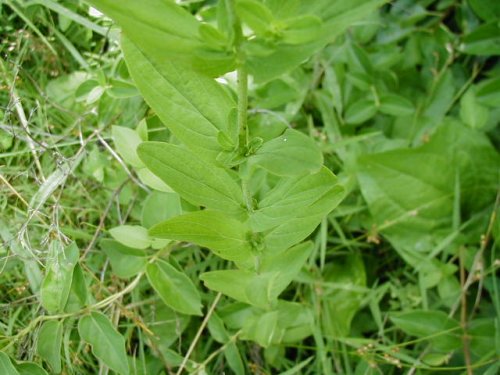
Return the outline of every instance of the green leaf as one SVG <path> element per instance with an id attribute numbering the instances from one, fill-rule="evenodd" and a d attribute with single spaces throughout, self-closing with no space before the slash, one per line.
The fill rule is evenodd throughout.
<path id="1" fill-rule="evenodd" d="M 63 331 L 63 321 L 51 320 L 45 322 L 41 327 L 38 335 L 37 350 L 38 355 L 48 363 L 54 373 L 60 373 L 62 369 L 61 362 L 61 350 Z"/>
<path id="2" fill-rule="evenodd" d="M 139 156 L 149 169 L 190 203 L 217 210 L 240 211 L 244 203 L 241 188 L 225 170 L 205 162 L 192 152 L 179 146 L 160 142 L 146 142 L 139 145 L 138 152 Z"/>
<path id="3" fill-rule="evenodd" d="M 208 288 L 220 292 L 237 300 L 246 303 L 266 309 L 271 306 L 299 272 L 312 250 L 312 244 L 310 242 L 297 245 L 279 254 L 266 256 L 264 254 L 258 272 L 243 270 L 221 270 L 203 273 L 200 277 Z"/>
<path id="4" fill-rule="evenodd" d="M 196 40 L 198 25 L 197 20 L 184 9 L 173 2 L 157 0 L 149 0 L 140 4 L 133 0 L 122 0 L 119 5 L 111 0 L 89 0 L 88 2 L 107 15 L 115 20 L 122 29 L 125 35 L 152 55 L 159 59 L 191 53 L 200 43 Z"/>
<path id="5" fill-rule="evenodd" d="M 395 94 L 386 94 L 380 97 L 380 105 L 379 109 L 382 113 L 394 116 L 409 116 L 413 114 L 415 110 L 414 105 L 410 101 L 403 97 Z"/>
<path id="6" fill-rule="evenodd" d="M 343 196 L 343 188 L 338 184 L 336 176 L 324 166 L 318 173 L 304 176 L 280 179 L 276 186 L 269 192 L 268 192 L 258 204 L 258 209 L 253 212 L 250 218 L 250 222 L 253 229 L 258 232 L 268 230 L 296 217 L 299 213 L 318 202 L 324 196 L 334 189 L 338 194 L 339 198 Z"/>
<path id="7" fill-rule="evenodd" d="M 277 330 L 278 320 L 278 311 L 271 311 L 261 315 L 256 319 L 252 319 L 248 320 L 243 329 L 242 337 L 256 342 L 261 346 L 265 348 L 270 345 Z"/>
<path id="8" fill-rule="evenodd" d="M 71 284 L 71 288 L 67 303 L 64 309 L 65 312 L 75 312 L 86 306 L 87 302 L 88 294 L 87 290 L 88 288 L 83 271 L 81 266 L 77 263 L 74 269 L 73 276 Z"/>
<path id="9" fill-rule="evenodd" d="M 313 15 L 302 15 L 286 21 L 286 26 L 283 34 L 282 41 L 289 44 L 296 45 L 308 43 L 316 40 L 321 37 L 322 29 L 322 19 Z"/>
<path id="10" fill-rule="evenodd" d="M 460 117 L 464 123 L 474 129 L 482 129 L 487 124 L 490 114 L 488 109 L 482 105 L 478 103 L 474 90 L 470 89 L 461 97 L 460 103 Z"/>
<path id="11" fill-rule="evenodd" d="M 148 234 L 147 229 L 141 226 L 135 225 L 120 225 L 109 230 L 109 232 L 114 239 L 124 245 L 131 248 L 140 249 L 145 249 L 150 246 L 152 241 Z"/>
<path id="12" fill-rule="evenodd" d="M 303 240 L 312 233 L 324 217 L 338 205 L 344 196 L 344 188 L 338 185 L 334 187 L 309 206 L 296 213 L 295 217 L 276 227 L 266 234 L 265 239 L 265 243 L 268 250 L 272 252 L 278 252 L 288 248 Z"/>
<path id="13" fill-rule="evenodd" d="M 477 87 L 476 96 L 477 101 L 481 104 L 496 108 L 500 107 L 500 78 L 493 78 L 491 79 L 482 81 Z"/>
<path id="14" fill-rule="evenodd" d="M 150 283 L 159 295 L 163 302 L 174 310 L 189 315 L 202 315 L 201 308 L 202 307 L 200 294 L 192 282 L 183 272 L 179 271 L 167 262 L 158 259 L 157 261 L 148 265 L 146 273 Z"/>
<path id="15" fill-rule="evenodd" d="M 460 328 L 460 324 L 455 320 L 448 317 L 446 313 L 440 311 L 422 310 L 415 310 L 411 311 L 391 314 L 390 319 L 399 329 L 410 335 L 426 339 L 432 342 L 434 348 L 439 350 L 448 351 L 460 348 L 462 344 L 461 337 L 462 332 Z"/>
<path id="16" fill-rule="evenodd" d="M 15 368 L 12 363 L 9 357 L 4 353 L 0 351 L 0 373 L 3 375 L 19 375 L 19 373 Z"/>
<path id="17" fill-rule="evenodd" d="M 222 150 L 217 141 L 217 135 L 221 130 L 234 138 L 237 136 L 236 131 L 228 122 L 229 113 L 236 105 L 232 98 L 218 83 L 211 79 L 177 65 L 168 59 L 164 59 L 159 62 L 150 58 L 145 54 L 133 43 L 124 38 L 122 45 L 129 70 L 136 84 L 146 101 L 156 113 L 161 120 L 180 141 L 190 148 L 214 160 L 218 153 Z M 166 49 L 163 44 L 161 49 Z"/>
<path id="18" fill-rule="evenodd" d="M 236 300 L 249 304 L 251 303 L 246 293 L 246 289 L 255 279 L 255 275 L 249 271 L 241 270 L 219 270 L 217 271 L 207 272 L 200 275 L 200 278 L 204 283 L 206 287 L 212 290 L 220 292 Z"/>
<path id="19" fill-rule="evenodd" d="M 209 210 L 203 210 L 178 216 L 156 225 L 149 230 L 151 236 L 167 239 L 192 242 L 200 246 L 206 247 L 222 258 L 244 264 L 252 260 L 251 246 L 247 240 L 247 234 L 249 230 L 246 225 L 222 212 Z"/>
<path id="20" fill-rule="evenodd" d="M 112 126 L 112 134 L 116 149 L 124 161 L 136 168 L 140 168 L 144 167 L 144 165 L 137 155 L 136 151 L 137 147 L 142 141 L 138 133 L 132 129 L 120 126 Z"/>
<path id="21" fill-rule="evenodd" d="M 239 351 L 237 345 L 233 342 L 227 345 L 224 351 L 224 355 L 228 363 L 229 367 L 233 370 L 236 375 L 245 375 L 245 367 Z"/>
<path id="22" fill-rule="evenodd" d="M 272 13 L 265 5 L 258 1 L 254 0 L 240 0 L 236 2 L 236 11 L 242 22 L 249 26 L 256 34 L 263 34 L 267 31 L 274 19 Z"/>
<path id="23" fill-rule="evenodd" d="M 322 300 L 324 304 L 322 309 L 323 313 L 322 316 L 323 328 L 325 332 L 333 337 L 348 337 L 350 333 L 351 323 L 355 315 L 362 305 L 365 294 L 368 290 L 366 287 L 366 276 L 365 269 L 362 258 L 359 254 L 347 254 L 349 255 L 336 257 L 335 262 L 326 266 L 324 272 L 323 296 Z"/>
<path id="24" fill-rule="evenodd" d="M 182 212 L 181 204 L 179 195 L 176 193 L 169 193 L 153 192 L 148 196 L 144 202 L 141 221 L 143 226 L 147 228 L 173 217 L 180 215 Z"/>
<path id="25" fill-rule="evenodd" d="M 108 318 L 100 312 L 92 312 L 81 318 L 78 324 L 78 332 L 83 340 L 92 346 L 92 352 L 98 358 L 107 366 L 114 371 L 122 375 L 129 375 L 129 369 L 125 346 L 125 339 L 114 327 Z"/>
<path id="26" fill-rule="evenodd" d="M 146 253 L 141 250 L 128 247 L 116 241 L 108 239 L 104 239 L 100 241 L 100 246 L 109 258 L 113 272 L 117 276 L 123 278 L 128 278 L 137 275 L 140 271 L 146 267 L 147 263 Z"/>
<path id="27" fill-rule="evenodd" d="M 358 125 L 367 121 L 373 117 L 377 112 L 377 108 L 373 100 L 369 99 L 362 99 L 358 101 L 347 107 L 344 118 L 345 122 L 349 124 Z"/>
<path id="28" fill-rule="evenodd" d="M 495 56 L 500 55 L 500 26 L 497 19 L 491 22 L 483 24 L 478 27 L 473 31 L 465 36 L 460 47 L 461 51 L 466 54 L 485 56 Z"/>
<path id="29" fill-rule="evenodd" d="M 272 140 L 265 143 L 258 149 L 256 153 L 249 158 L 250 165 L 257 165 L 267 170 L 271 173 L 281 176 L 292 176 L 307 173 L 313 173 L 319 171 L 323 163 L 323 157 L 321 152 L 314 140 L 299 131 L 292 129 L 287 129 L 282 135 Z"/>
<path id="30" fill-rule="evenodd" d="M 47 272 L 42 283 L 40 295 L 42 306 L 50 313 L 62 312 L 68 299 L 71 288 L 74 268 L 78 261 L 79 251 L 75 243 L 72 243 L 64 248 L 60 241 L 52 241 L 49 248 L 49 253 L 47 263 Z"/>
<path id="31" fill-rule="evenodd" d="M 48 373 L 42 368 L 36 364 L 31 362 L 25 362 L 21 363 L 18 363 L 16 366 L 17 371 L 18 369 L 19 375 L 48 375 Z"/>
<path id="32" fill-rule="evenodd" d="M 468 0 L 468 3 L 475 13 L 484 20 L 492 20 L 500 18 L 500 3 L 496 0 Z"/>

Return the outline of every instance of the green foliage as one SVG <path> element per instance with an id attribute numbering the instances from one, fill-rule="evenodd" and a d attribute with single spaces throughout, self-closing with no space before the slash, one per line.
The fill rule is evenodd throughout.
<path id="1" fill-rule="evenodd" d="M 498 267 L 500 157 L 499 7 L 494 0 L 204 0 L 176 1 L 42 0 L 32 1 L 0 0 L 0 177 L 0 374 L 139 374 L 202 373 L 363 374 L 498 373 L 500 305 Z"/>

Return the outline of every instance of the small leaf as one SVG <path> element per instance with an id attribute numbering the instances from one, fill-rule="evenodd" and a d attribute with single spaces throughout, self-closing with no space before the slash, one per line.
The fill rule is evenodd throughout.
<path id="1" fill-rule="evenodd" d="M 329 170 L 325 166 L 317 173 L 299 177 L 285 178 L 281 179 L 271 191 L 264 195 L 263 199 L 258 204 L 258 209 L 251 215 L 250 222 L 253 229 L 256 232 L 268 230 L 296 217 L 304 210 L 313 205 L 325 195 L 334 189 L 342 196 L 343 189 L 338 183 L 336 176 Z"/>
<path id="2" fill-rule="evenodd" d="M 54 373 L 60 373 L 62 369 L 61 364 L 61 350 L 63 331 L 63 321 L 51 320 L 45 322 L 40 329 L 37 344 L 37 351 L 41 358 L 47 361 Z"/>
<path id="3" fill-rule="evenodd" d="M 13 365 L 9 357 L 4 353 L 0 351 L 0 374 L 5 375 L 19 375 L 19 373 Z"/>
<path id="4" fill-rule="evenodd" d="M 16 367 L 19 373 L 19 375 L 48 375 L 48 373 L 42 368 L 36 364 L 31 362 L 23 362 L 17 364 Z"/>
<path id="5" fill-rule="evenodd" d="M 406 312 L 395 313 L 390 316 L 392 322 L 401 330 L 410 335 L 428 339 L 436 349 L 446 351 L 457 349 L 462 345 L 460 324 L 455 320 L 447 316 L 444 312 L 427 310 L 415 310 Z"/>
<path id="6" fill-rule="evenodd" d="M 264 34 L 268 29 L 273 21 L 273 16 L 271 12 L 265 5 L 258 1 L 254 0 L 240 0 L 236 2 L 236 10 L 238 15 L 244 23 L 250 27 L 256 34 Z"/>
<path id="7" fill-rule="evenodd" d="M 147 264 L 146 253 L 141 250 L 128 247 L 116 241 L 108 239 L 104 239 L 100 241 L 100 246 L 109 258 L 113 272 L 117 276 L 123 278 L 129 278 L 139 273 Z"/>
<path id="8" fill-rule="evenodd" d="M 203 161 L 194 153 L 182 147 L 162 142 L 145 142 L 138 147 L 138 154 L 149 169 L 189 202 L 195 205 L 199 205 L 219 210 L 239 211 L 244 204 L 241 188 L 237 184 L 225 170 Z"/>
<path id="9" fill-rule="evenodd" d="M 287 26 L 283 32 L 283 37 L 282 39 L 284 43 L 293 44 L 291 45 L 308 43 L 312 41 L 317 40 L 321 35 L 322 29 L 321 31 L 322 23 L 321 18 L 311 15 L 303 15 L 287 20 L 286 23 Z"/>
<path id="10" fill-rule="evenodd" d="M 143 206 L 141 221 L 144 227 L 149 228 L 154 225 L 173 217 L 180 215 L 182 211 L 180 198 L 178 194 L 173 192 L 169 193 L 153 192 L 146 199 Z"/>
<path id="11" fill-rule="evenodd" d="M 482 105 L 478 103 L 474 90 L 470 89 L 461 97 L 460 103 L 460 117 L 464 123 L 474 129 L 481 129 L 487 124 L 490 114 L 488 109 Z"/>
<path id="12" fill-rule="evenodd" d="M 144 249 L 148 248 L 151 244 L 151 240 L 149 236 L 146 228 L 140 226 L 134 225 L 120 225 L 122 226 L 115 227 L 109 230 L 109 232 L 113 238 L 122 244 L 128 247 L 133 248 L 140 249 Z"/>
<path id="13" fill-rule="evenodd" d="M 261 315 L 257 318 L 248 320 L 243 329 L 242 336 L 247 339 L 257 342 L 261 347 L 267 347 L 272 343 L 273 337 L 277 331 L 278 319 L 278 311 L 271 311 Z"/>
<path id="14" fill-rule="evenodd" d="M 481 25 L 463 38 L 463 43 L 460 48 L 463 53 L 468 54 L 482 56 L 496 56 L 500 55 L 500 26 L 497 19 L 493 21 Z"/>
<path id="15" fill-rule="evenodd" d="M 238 301 L 250 304 L 251 303 L 246 292 L 248 285 L 251 285 L 255 278 L 255 275 L 248 271 L 242 270 L 218 270 L 204 273 L 200 275 L 200 278 L 204 283 L 207 288 L 220 292 Z"/>
<path id="16" fill-rule="evenodd" d="M 367 99 L 362 99 L 347 107 L 345 115 L 344 117 L 345 122 L 349 124 L 358 125 L 367 121 L 373 117 L 377 112 L 377 108 L 373 100 Z"/>
<path id="17" fill-rule="evenodd" d="M 252 254 L 250 246 L 247 240 L 248 229 L 246 225 L 222 212 L 209 210 L 204 210 L 185 214 L 173 218 L 152 227 L 149 232 L 151 236 L 167 239 L 192 242 L 200 246 L 206 247 L 222 258 L 233 261 L 245 263 L 252 259 Z"/>
<path id="18" fill-rule="evenodd" d="M 83 340 L 92 346 L 92 353 L 98 358 L 107 366 L 111 369 L 122 375 L 129 375 L 129 369 L 125 346 L 125 340 L 123 336 L 117 332 L 107 317 L 101 313 L 97 312 L 93 312 L 81 318 L 78 324 L 78 332 Z"/>
<path id="19" fill-rule="evenodd" d="M 159 260 L 148 265 L 146 273 L 149 281 L 160 297 L 165 304 L 175 310 L 184 314 L 191 315 L 202 315 L 201 308 L 202 307 L 200 294 L 191 280 L 183 273 L 179 271 L 165 261 Z"/>
<path id="20" fill-rule="evenodd" d="M 292 176 L 307 173 L 313 173 L 319 171 L 323 163 L 323 157 L 321 151 L 314 140 L 299 131 L 292 129 L 287 129 L 284 134 L 272 140 L 265 143 L 258 149 L 256 153 L 249 158 L 249 163 L 263 168 L 276 175 L 283 176 Z"/>
<path id="21" fill-rule="evenodd" d="M 379 109 L 382 113 L 394 116 L 409 116 L 413 114 L 415 110 L 414 105 L 410 101 L 403 97 L 395 94 L 387 94 L 380 97 L 380 105 Z"/>
<path id="22" fill-rule="evenodd" d="M 68 299 L 71 288 L 74 268 L 78 261 L 79 251 L 75 243 L 72 243 L 64 248 L 60 241 L 52 241 L 50 245 L 47 266 L 47 272 L 42 283 L 40 295 L 42 306 L 51 313 L 62 312 Z"/>
<path id="23" fill-rule="evenodd" d="M 116 149 L 125 162 L 137 168 L 141 168 L 145 166 L 144 165 L 137 155 L 136 151 L 137 147 L 142 141 L 138 133 L 132 129 L 120 126 L 112 126 L 112 134 Z"/>

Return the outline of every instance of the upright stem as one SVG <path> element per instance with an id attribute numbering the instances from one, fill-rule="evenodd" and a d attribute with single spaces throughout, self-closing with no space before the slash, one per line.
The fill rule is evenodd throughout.
<path id="1" fill-rule="evenodd" d="M 232 25 L 234 35 L 233 38 L 233 47 L 236 54 L 237 74 L 237 91 L 238 101 L 237 122 L 239 133 L 239 146 L 241 152 L 246 148 L 248 141 L 247 119 L 248 101 L 248 75 L 245 64 L 245 54 L 241 49 L 241 45 L 244 40 L 241 24 L 235 11 L 234 0 L 226 0 L 226 4 L 230 22 Z"/>
<path id="2" fill-rule="evenodd" d="M 246 148 L 248 141 L 247 114 L 248 106 L 248 74 L 245 67 L 244 63 L 241 63 L 237 70 L 237 84 L 238 106 L 238 113 L 237 118 L 239 133 L 239 145 L 240 149 Z"/>

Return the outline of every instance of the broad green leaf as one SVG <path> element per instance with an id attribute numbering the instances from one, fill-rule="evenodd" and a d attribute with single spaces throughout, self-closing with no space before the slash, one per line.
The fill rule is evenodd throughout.
<path id="1" fill-rule="evenodd" d="M 16 364 L 16 368 L 19 373 L 19 375 L 48 375 L 48 373 L 42 368 L 38 365 L 34 363 L 30 362 L 24 362 Z"/>
<path id="2" fill-rule="evenodd" d="M 255 319 L 249 319 L 243 328 L 242 337 L 246 339 L 254 341 L 263 347 L 268 347 L 271 343 L 275 334 L 277 333 L 278 317 L 278 311 L 272 311 L 264 313 Z"/>
<path id="3" fill-rule="evenodd" d="M 192 242 L 200 246 L 206 247 L 222 258 L 240 263 L 247 263 L 253 258 L 251 248 L 247 238 L 247 234 L 249 230 L 246 225 L 222 212 L 209 210 L 204 210 L 185 214 L 170 219 L 151 228 L 149 232 L 151 236 L 167 239 Z"/>
<path id="4" fill-rule="evenodd" d="M 74 269 L 78 261 L 79 251 L 75 243 L 72 243 L 66 247 L 59 241 L 54 241 L 50 242 L 46 274 L 41 287 L 40 295 L 42 306 L 51 313 L 62 312 L 66 304 L 70 292 Z"/>
<path id="5" fill-rule="evenodd" d="M 469 323 L 467 333 L 470 338 L 470 351 L 478 357 L 482 357 L 487 353 L 495 348 L 498 333 L 497 323 L 498 325 L 498 319 L 482 318 L 484 319 L 477 319 L 473 320 Z"/>
<path id="6" fill-rule="evenodd" d="M 219 271 L 206 272 L 200 275 L 200 279 L 204 282 L 207 288 L 214 290 L 241 302 L 251 304 L 246 293 L 246 288 L 255 280 L 255 276 L 252 272 L 243 270 L 221 270 Z"/>
<path id="7" fill-rule="evenodd" d="M 88 294 L 88 288 L 82 268 L 80 264 L 76 264 L 73 274 L 73 278 L 71 284 L 71 288 L 67 303 L 64 309 L 65 312 L 75 312 L 86 306 L 87 302 Z"/>
<path id="8" fill-rule="evenodd" d="M 124 161 L 136 168 L 140 168 L 144 167 L 144 165 L 137 155 L 136 150 L 137 147 L 142 141 L 138 133 L 132 129 L 121 126 L 112 126 L 112 134 L 116 149 Z"/>
<path id="9" fill-rule="evenodd" d="M 200 294 L 191 280 L 183 272 L 179 271 L 167 262 L 158 259 L 157 261 L 148 265 L 146 272 L 149 281 L 160 297 L 165 304 L 174 310 L 189 315 L 202 315 L 201 308 L 202 307 Z"/>
<path id="10" fill-rule="evenodd" d="M 145 167 L 136 170 L 138 176 L 140 181 L 149 187 L 160 192 L 167 192 L 165 193 L 173 192 L 172 188 L 169 186 L 158 177 Z"/>
<path id="11" fill-rule="evenodd" d="M 266 194 L 258 204 L 258 209 L 253 212 L 250 219 L 251 226 L 256 232 L 268 230 L 272 228 L 296 217 L 303 210 L 313 205 L 332 190 L 336 190 L 341 198 L 343 189 L 338 183 L 336 176 L 324 166 L 318 173 L 304 176 L 289 178 L 283 178 L 278 183 L 270 192 Z"/>
<path id="12" fill-rule="evenodd" d="M 287 20 L 285 29 L 283 32 L 282 41 L 287 44 L 298 45 L 308 43 L 316 40 L 321 37 L 322 29 L 322 19 L 313 15 L 303 15 Z"/>
<path id="13" fill-rule="evenodd" d="M 233 370 L 236 375 L 246 375 L 245 368 L 238 347 L 233 341 L 227 345 L 224 351 L 224 355 L 228 363 L 229 367 Z"/>
<path id="14" fill-rule="evenodd" d="M 457 349 L 462 346 L 460 324 L 455 320 L 448 317 L 446 313 L 439 311 L 425 310 L 413 310 L 413 311 L 394 313 L 390 316 L 391 321 L 401 330 L 410 335 L 429 340 L 435 349 L 446 351 Z"/>
<path id="15" fill-rule="evenodd" d="M 265 5 L 260 2 L 256 0 L 240 0 L 236 2 L 236 11 L 242 22 L 249 26 L 256 34 L 264 34 L 270 27 L 273 20 L 273 16 L 271 12 Z"/>
<path id="16" fill-rule="evenodd" d="M 141 250 L 128 247 L 116 241 L 108 239 L 104 239 L 100 241 L 100 246 L 109 258 L 113 272 L 117 277 L 127 278 L 131 277 L 139 273 L 147 264 L 146 253 Z"/>
<path id="17" fill-rule="evenodd" d="M 62 369 L 61 362 L 61 350 L 63 331 L 63 321 L 51 320 L 45 322 L 40 329 L 38 336 L 37 347 L 37 354 L 48 363 L 54 373 L 60 373 Z"/>
<path id="18" fill-rule="evenodd" d="M 500 27 L 498 24 L 498 20 L 494 20 L 494 21 L 487 23 L 481 25 L 473 31 L 465 36 L 460 47 L 460 49 L 463 53 L 468 54 L 482 56 L 496 56 L 500 55 Z"/>
<path id="19" fill-rule="evenodd" d="M 239 211 L 244 204 L 241 188 L 225 170 L 214 165 L 205 162 L 192 152 L 179 146 L 160 142 L 146 142 L 139 145 L 138 152 L 141 159 L 151 171 L 159 177 L 190 203 L 217 210 Z"/>
<path id="20" fill-rule="evenodd" d="M 249 71 L 257 82 L 264 82 L 276 78 L 282 74 L 293 69 L 340 35 L 348 28 L 361 19 L 372 13 L 388 0 L 354 0 L 347 2 L 343 0 L 318 0 L 313 2 L 309 1 L 294 2 L 293 5 L 288 1 L 285 7 L 281 1 L 267 1 L 266 5 L 270 8 L 275 18 L 282 22 L 300 16 L 310 15 L 319 17 L 322 21 L 320 33 L 315 40 L 295 45 L 281 43 L 275 46 L 267 54 L 257 54 L 248 56 L 248 67 Z"/>
<path id="21" fill-rule="evenodd" d="M 324 304 L 322 309 L 323 327 L 325 333 L 333 337 L 348 337 L 350 332 L 351 324 L 352 320 L 362 305 L 365 294 L 368 290 L 366 287 L 366 277 L 364 264 L 359 254 L 350 254 L 340 257 L 335 257 L 335 260 L 325 268 L 324 273 L 323 295 L 322 300 Z"/>
<path id="22" fill-rule="evenodd" d="M 270 307 L 277 299 L 279 295 L 290 283 L 299 272 L 307 258 L 310 254 L 312 249 L 311 243 L 303 243 L 289 249 L 279 254 L 266 256 L 262 257 L 261 265 L 258 272 L 243 270 L 221 270 L 203 273 L 200 277 L 208 288 L 218 291 L 239 301 L 257 306 L 265 309 Z"/>
<path id="23" fill-rule="evenodd" d="M 474 129 L 481 129 L 487 124 L 490 114 L 488 108 L 478 103 L 474 90 L 470 89 L 461 97 L 460 103 L 460 117 L 464 123 Z"/>
<path id="24" fill-rule="evenodd" d="M 179 339 L 179 335 L 188 327 L 192 317 L 189 315 L 180 314 L 169 307 L 162 301 L 159 300 L 150 305 L 148 317 L 149 326 L 154 334 L 154 338 L 152 338 L 162 350 L 169 347 Z M 146 318 L 146 314 L 142 316 Z"/>
<path id="25" fill-rule="evenodd" d="M 379 109 L 382 113 L 395 116 L 409 116 L 413 114 L 415 110 L 414 105 L 407 99 L 401 96 L 394 94 L 386 94 L 380 97 L 380 105 Z"/>
<path id="26" fill-rule="evenodd" d="M 92 346 L 92 352 L 98 358 L 107 366 L 114 371 L 122 375 L 129 375 L 129 369 L 125 346 L 125 339 L 114 327 L 108 318 L 100 312 L 92 312 L 81 318 L 78 324 L 78 332 L 83 340 Z"/>
<path id="27" fill-rule="evenodd" d="M 344 196 L 344 190 L 341 186 L 337 185 L 330 190 L 309 206 L 304 208 L 298 212 L 295 217 L 279 225 L 266 234 L 265 239 L 265 243 L 268 250 L 272 252 L 278 252 L 288 248 L 303 240 L 312 233 L 324 217 L 338 205 Z"/>
<path id="28" fill-rule="evenodd" d="M 229 113 L 236 105 L 232 98 L 218 83 L 211 79 L 177 65 L 168 59 L 159 60 L 153 60 L 133 43 L 124 38 L 122 45 L 130 72 L 136 84 L 146 101 L 156 113 L 161 120 L 180 141 L 190 148 L 214 160 L 218 153 L 222 150 L 217 141 L 217 134 L 221 131 L 231 135 L 234 140 L 237 135 L 233 124 L 228 124 Z M 162 45 L 162 50 L 166 47 Z"/>
<path id="29" fill-rule="evenodd" d="M 496 108 L 500 107 L 500 77 L 482 81 L 477 87 L 476 95 L 477 101 L 481 104 L 483 104 L 491 107 Z"/>
<path id="30" fill-rule="evenodd" d="M 258 149 L 256 153 L 249 158 L 250 165 L 257 165 L 267 170 L 271 173 L 281 176 L 292 176 L 307 173 L 313 173 L 319 171 L 323 163 L 323 157 L 321 151 L 312 139 L 299 131 L 292 129 L 287 129 L 282 135 L 272 140 L 265 143 Z"/>
<path id="31" fill-rule="evenodd" d="M 311 242 L 304 242 L 306 243 L 299 244 L 276 255 L 263 256 L 261 265 L 258 276 L 267 278 L 267 283 L 266 287 L 269 302 L 274 302 L 298 274 L 312 251 L 313 247 Z"/>
<path id="32" fill-rule="evenodd" d="M 136 87 L 132 84 L 128 82 L 120 80 L 114 79 L 109 79 L 110 87 L 107 88 L 106 93 L 112 97 L 118 99 L 124 99 L 132 97 L 139 96 L 140 94 Z"/>
<path id="33" fill-rule="evenodd" d="M 467 2 L 476 14 L 484 20 L 492 20 L 500 18 L 500 3 L 496 0 L 468 0 Z"/>
<path id="34" fill-rule="evenodd" d="M 140 249 L 145 249 L 149 247 L 152 241 L 148 234 L 147 229 L 141 226 L 135 225 L 120 225 L 109 230 L 109 232 L 114 239 L 124 245 L 131 248 Z"/>
<path id="35" fill-rule="evenodd" d="M 373 100 L 369 99 L 362 99 L 355 102 L 347 107 L 344 118 L 345 122 L 349 124 L 357 125 L 365 122 L 372 118 L 377 112 L 377 108 Z"/>
<path id="36" fill-rule="evenodd" d="M 176 193 L 169 193 L 153 192 L 148 196 L 144 202 L 141 221 L 143 226 L 147 228 L 173 217 L 180 215 L 182 212 L 181 204 L 179 195 Z"/>
<path id="37" fill-rule="evenodd" d="M 9 357 L 4 353 L 0 351 L 0 373 L 3 375 L 19 375 L 19 373 L 13 365 Z"/>
<path id="38" fill-rule="evenodd" d="M 163 59 L 180 54 L 189 54 L 198 46 L 197 35 L 198 23 L 196 19 L 183 8 L 170 1 L 150 0 L 139 3 L 133 0 L 123 0 L 118 4 L 112 0 L 89 0 L 88 2 L 105 14 L 114 19 L 123 30 L 124 34 L 156 58 Z"/>

